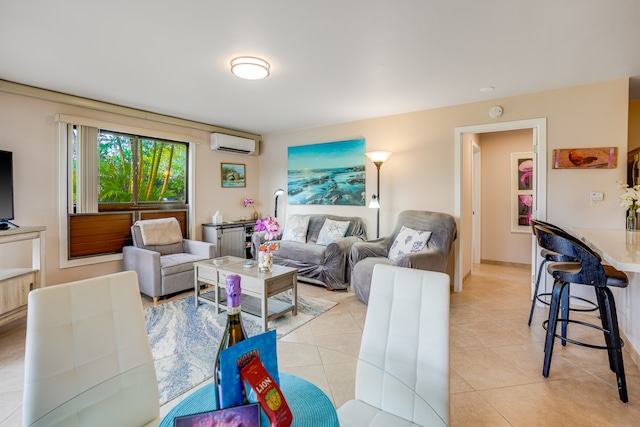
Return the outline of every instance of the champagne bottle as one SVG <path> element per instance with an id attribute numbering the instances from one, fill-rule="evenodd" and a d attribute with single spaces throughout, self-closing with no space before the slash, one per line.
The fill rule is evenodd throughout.
<path id="1" fill-rule="evenodd" d="M 216 358 L 214 372 L 217 390 L 218 408 L 222 410 L 222 395 L 223 391 L 220 386 L 220 353 L 224 350 L 243 340 L 247 337 L 241 318 L 241 277 L 238 275 L 227 275 L 226 280 L 227 312 L 227 323 L 220 344 Z"/>

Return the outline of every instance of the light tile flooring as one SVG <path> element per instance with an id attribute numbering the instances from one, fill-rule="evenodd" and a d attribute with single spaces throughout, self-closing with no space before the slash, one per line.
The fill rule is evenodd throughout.
<path id="1" fill-rule="evenodd" d="M 482 264 L 473 266 L 472 275 L 465 281 L 464 292 L 451 296 L 451 418 L 453 426 L 637 426 L 640 419 L 640 372 L 625 348 L 624 358 L 630 403 L 624 404 L 618 398 L 614 375 L 609 371 L 606 352 L 570 345 L 564 348 L 556 344 L 549 379 L 541 376 L 544 332 L 540 325 L 546 315 L 545 309 L 537 308 L 531 329 L 526 324 L 529 307 L 529 269 Z M 306 378 L 324 390 L 337 406 L 352 398 L 355 362 L 367 308 L 350 292 L 328 292 L 321 287 L 300 284 L 300 293 L 340 302 L 336 307 L 281 339 L 278 344 L 280 369 Z M 0 328 L 0 427 L 20 426 L 24 353 L 24 321 Z M 570 336 L 600 340 L 601 334 L 570 327 Z M 164 415 L 176 401 L 163 406 L 161 410 Z M 144 305 L 153 304 L 144 298 Z M 588 320 L 597 321 L 592 315 Z"/>

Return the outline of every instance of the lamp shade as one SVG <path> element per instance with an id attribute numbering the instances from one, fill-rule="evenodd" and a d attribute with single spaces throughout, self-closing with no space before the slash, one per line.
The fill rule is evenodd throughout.
<path id="1" fill-rule="evenodd" d="M 393 152 L 383 151 L 375 151 L 373 152 L 369 152 L 365 153 L 368 158 L 373 162 L 378 162 L 382 163 L 386 161 L 390 156 Z"/>
<path id="2" fill-rule="evenodd" d="M 377 196 L 376 198 L 376 195 L 373 195 L 369 205 L 368 207 L 371 208 L 376 209 L 380 208 L 379 200 Z"/>
<path id="3" fill-rule="evenodd" d="M 270 65 L 267 61 L 254 57 L 238 57 L 231 60 L 231 70 L 233 74 L 241 78 L 249 80 L 257 80 L 266 78 L 269 74 Z"/>

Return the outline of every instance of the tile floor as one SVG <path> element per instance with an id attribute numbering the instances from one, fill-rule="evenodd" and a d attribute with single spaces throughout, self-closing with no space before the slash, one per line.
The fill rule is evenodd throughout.
<path id="1" fill-rule="evenodd" d="M 471 276 L 465 281 L 464 292 L 451 296 L 451 420 L 453 426 L 637 426 L 640 419 L 640 372 L 625 348 L 624 355 L 629 401 L 626 405 L 619 400 L 614 375 L 609 371 L 606 352 L 570 345 L 564 348 L 556 344 L 549 379 L 541 376 L 544 333 L 541 324 L 546 315 L 544 308 L 537 308 L 532 328 L 526 326 L 529 307 L 529 269 L 482 264 L 474 266 Z M 338 301 L 337 306 L 283 338 L 278 343 L 280 369 L 306 378 L 324 390 L 337 406 L 353 397 L 354 366 L 367 308 L 350 292 L 328 292 L 321 287 L 301 284 L 300 290 L 302 294 Z M 0 427 L 20 426 L 24 354 L 24 320 L 0 328 Z M 570 327 L 570 336 L 600 340 L 599 334 Z M 179 399 L 160 408 L 164 415 Z M 148 300 L 142 299 L 145 305 L 153 304 Z"/>

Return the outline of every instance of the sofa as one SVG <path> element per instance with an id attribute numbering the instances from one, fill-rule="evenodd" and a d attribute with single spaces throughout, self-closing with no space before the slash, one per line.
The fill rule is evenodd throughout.
<path id="1" fill-rule="evenodd" d="M 400 213 L 393 230 L 388 236 L 367 242 L 360 242 L 353 245 L 350 254 L 351 275 L 350 279 L 351 287 L 357 297 L 367 305 L 368 302 L 374 265 L 381 263 L 403 267 L 442 272 L 446 273 L 453 244 L 457 236 L 457 228 L 454 218 L 447 213 L 413 210 L 407 210 Z"/>
<path id="2" fill-rule="evenodd" d="M 303 281 L 325 286 L 327 290 L 344 290 L 348 288 L 350 280 L 349 255 L 353 244 L 366 240 L 366 232 L 363 220 L 358 217 L 347 217 L 325 214 L 289 215 L 275 240 L 280 241 L 279 249 L 273 251 L 273 263 L 298 269 L 298 278 Z M 261 244 L 265 241 L 263 232 L 253 234 L 251 252 L 256 259 Z"/>

